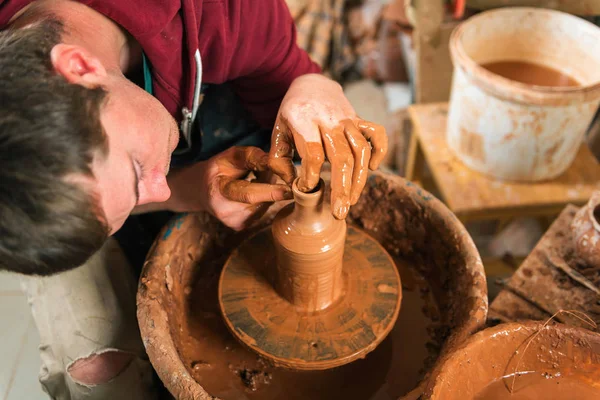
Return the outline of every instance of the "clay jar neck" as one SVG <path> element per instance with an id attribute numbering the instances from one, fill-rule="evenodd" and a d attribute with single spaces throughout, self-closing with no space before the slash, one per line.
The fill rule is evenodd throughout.
<path id="1" fill-rule="evenodd" d="M 593 226 L 594 230 L 600 233 L 600 192 L 595 192 L 590 199 L 587 205 L 587 211 L 589 220 Z"/>
<path id="2" fill-rule="evenodd" d="M 306 193 L 300 191 L 297 186 L 297 181 L 295 181 L 292 188 L 295 202 L 293 210 L 289 218 L 302 232 L 313 235 L 316 233 L 322 232 L 332 223 L 334 219 L 328 207 L 324 205 L 323 197 L 324 197 L 322 180 L 319 184 L 312 192 Z"/>
<path id="3" fill-rule="evenodd" d="M 294 203 L 281 210 L 273 222 L 272 231 L 276 254 L 276 275 L 275 284 L 280 295 L 293 304 L 300 310 L 310 312 L 323 310 L 336 301 L 341 295 L 343 286 L 342 275 L 342 267 L 346 230 L 346 223 L 333 217 L 328 202 L 324 201 L 324 183 L 322 179 L 315 190 L 309 193 L 302 193 L 297 186 L 297 181 L 293 183 Z"/>

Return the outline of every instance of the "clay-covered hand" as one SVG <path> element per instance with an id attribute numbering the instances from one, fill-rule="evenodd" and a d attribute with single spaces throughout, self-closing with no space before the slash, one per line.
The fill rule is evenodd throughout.
<path id="1" fill-rule="evenodd" d="M 340 220 L 347 216 L 350 206 L 356 204 L 366 184 L 368 169 L 376 170 L 387 152 L 388 142 L 385 130 L 382 126 L 358 118 L 353 108 L 345 96 L 339 84 L 321 75 L 309 74 L 297 78 L 292 84 L 282 102 L 272 136 L 269 163 L 272 170 L 290 185 L 297 175 L 292 160 L 295 149 L 302 160 L 301 170 L 298 185 L 299 189 L 304 192 L 312 191 L 319 182 L 321 168 L 325 159 L 329 160 L 331 167 L 331 203 L 334 216 Z"/>
<path id="2" fill-rule="evenodd" d="M 268 155 L 260 149 L 255 147 L 233 147 L 207 160 L 172 172 L 169 176 L 168 180 L 172 193 L 171 197 L 168 201 L 170 210 L 182 212 L 208 211 L 228 227 L 238 230 L 248 227 L 258 214 L 262 214 L 271 203 L 294 198 L 290 188 L 284 184 L 272 184 L 272 175 L 268 168 Z M 251 181 L 245 179 L 252 170 L 258 178 Z"/>

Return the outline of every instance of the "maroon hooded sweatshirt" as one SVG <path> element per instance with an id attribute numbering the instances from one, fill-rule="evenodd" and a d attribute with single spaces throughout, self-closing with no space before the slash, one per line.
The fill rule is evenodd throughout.
<path id="1" fill-rule="evenodd" d="M 293 80 L 300 75 L 320 72 L 319 67 L 311 61 L 307 53 L 297 46 L 295 25 L 284 0 L 81 0 L 80 2 L 96 10 L 114 21 L 131 34 L 140 44 L 152 67 L 154 95 L 181 124 L 184 137 L 190 133 L 192 117 L 197 109 L 200 83 L 216 84 L 230 82 L 246 108 L 262 126 L 268 128 L 272 126 L 282 99 Z M 0 29 L 4 29 L 11 17 L 33 0 L 0 0 Z"/>

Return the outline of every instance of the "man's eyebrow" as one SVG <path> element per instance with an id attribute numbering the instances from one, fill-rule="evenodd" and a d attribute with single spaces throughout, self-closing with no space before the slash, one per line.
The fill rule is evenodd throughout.
<path id="1" fill-rule="evenodd" d="M 131 159 L 131 165 L 132 169 L 135 179 L 135 185 L 134 190 L 136 202 L 136 206 L 139 202 L 140 197 L 139 190 L 139 178 L 135 167 L 135 163 L 133 159 Z"/>

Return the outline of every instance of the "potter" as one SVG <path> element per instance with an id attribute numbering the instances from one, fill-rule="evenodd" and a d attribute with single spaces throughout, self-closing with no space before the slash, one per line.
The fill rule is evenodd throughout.
<path id="1" fill-rule="evenodd" d="M 247 229 L 276 202 L 292 198 L 291 183 L 296 178 L 290 158 L 295 151 L 303 158 L 300 186 L 307 192 L 317 185 L 322 163 L 328 160 L 337 172 L 333 183 L 332 214 L 339 220 L 344 219 L 364 188 L 367 168 L 376 168 L 387 150 L 385 131 L 377 125 L 359 118 L 338 84 L 320 74 L 320 69 L 297 44 L 294 23 L 284 0 L 156 1 L 144 2 L 87 0 L 8 0 L 0 2 L 0 97 L 4 103 L 0 112 L 1 208 L 0 268 L 32 275 L 51 275 L 68 270 L 75 271 L 50 278 L 33 277 L 27 280 L 27 290 L 41 336 L 49 340 L 42 347 L 45 373 L 41 378 L 47 392 L 54 397 L 87 398 L 153 398 L 152 373 L 136 328 L 112 329 L 126 320 L 135 325 L 134 287 L 147 252 L 161 227 L 176 212 L 208 212 L 233 231 Z M 95 326 L 89 316 L 101 316 L 106 323 Z M 69 321 L 56 328 L 55 320 Z M 119 263 L 109 262 L 118 253 Z M 92 330 L 82 334 L 79 326 Z M 79 336 L 97 338 L 88 342 Z M 252 171 L 256 179 L 246 179 Z"/>

